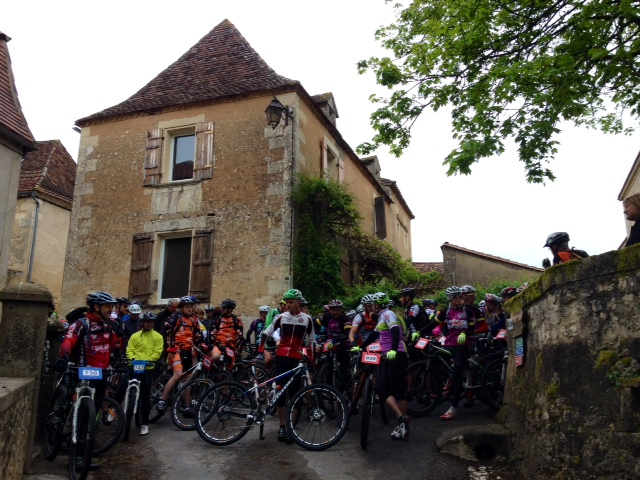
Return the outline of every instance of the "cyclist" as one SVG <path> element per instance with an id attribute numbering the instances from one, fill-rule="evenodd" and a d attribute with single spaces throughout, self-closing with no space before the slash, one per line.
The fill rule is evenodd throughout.
<path id="1" fill-rule="evenodd" d="M 244 338 L 243 333 L 243 321 L 232 312 L 236 306 L 236 302 L 230 299 L 225 299 L 220 303 L 221 314 L 213 320 L 211 328 L 211 339 L 215 344 L 211 356 L 212 361 L 215 363 L 219 361 L 224 349 L 229 348 L 233 349 L 236 357 L 241 353 Z M 235 360 L 230 363 L 229 370 L 233 367 Z"/>
<path id="2" fill-rule="evenodd" d="M 556 232 L 549 235 L 544 246 L 549 248 L 553 255 L 553 265 L 558 265 L 575 259 L 584 258 L 575 254 L 574 250 L 570 249 L 568 243 L 570 239 L 568 233 L 564 232 Z"/>
<path id="3" fill-rule="evenodd" d="M 434 299 L 424 299 L 422 303 L 423 303 L 423 307 L 425 310 L 430 319 L 431 320 L 435 318 L 436 317 L 431 317 L 436 314 L 436 310 L 437 304 Z"/>
<path id="4" fill-rule="evenodd" d="M 261 334 L 265 327 L 266 317 L 271 309 L 267 304 L 263 306 L 259 307 L 259 318 L 258 318 L 252 322 L 246 334 L 245 339 L 248 344 L 252 343 L 251 340 L 251 334 L 254 333 L 255 335 L 255 343 L 259 342 Z"/>
<path id="5" fill-rule="evenodd" d="M 143 360 L 152 362 L 156 362 L 161 358 L 163 351 L 163 337 L 153 329 L 157 316 L 149 311 L 141 316 L 142 329 L 132 335 L 128 342 L 126 354 L 129 360 Z M 147 435 L 149 431 L 148 427 L 150 410 L 150 388 L 153 381 L 153 366 L 148 366 L 143 374 L 137 377 L 140 381 L 141 419 L 141 424 L 140 435 Z M 131 379 L 131 374 L 125 379 L 125 380 Z M 126 385 L 126 381 L 122 385 Z"/>
<path id="6" fill-rule="evenodd" d="M 353 347 L 352 350 L 357 352 L 365 348 L 379 338 L 382 352 L 386 358 L 377 381 L 377 388 L 380 399 L 386 403 L 398 417 L 398 424 L 391 433 L 392 439 L 406 439 L 409 435 L 409 423 L 407 415 L 407 402 L 405 398 L 406 385 L 405 378 L 405 371 L 408 364 L 407 348 L 403 340 L 406 328 L 402 320 L 397 317 L 393 311 L 388 308 L 389 298 L 385 292 L 379 292 L 373 295 L 374 309 L 378 317 L 378 321 L 375 333 L 370 335 L 361 347 Z"/>
<path id="7" fill-rule="evenodd" d="M 123 317 L 123 325 L 124 334 L 123 336 L 125 346 L 132 335 L 140 330 L 142 326 L 140 318 L 142 311 L 142 307 L 137 303 L 131 303 L 128 308 L 129 314 Z"/>
<path id="8" fill-rule="evenodd" d="M 440 311 L 437 316 L 438 321 L 442 326 L 442 331 L 445 335 L 444 347 L 452 354 L 454 363 L 452 377 L 445 387 L 445 391 L 451 390 L 451 408 L 440 417 L 444 421 L 453 420 L 457 415 L 457 408 L 461 393 L 464 370 L 469 353 L 467 343 L 467 333 L 473 333 L 473 327 L 476 321 L 473 310 L 465 306 L 462 297 L 462 290 L 456 286 L 451 286 L 444 290 L 450 303 L 448 308 Z"/>
<path id="9" fill-rule="evenodd" d="M 256 360 L 258 364 L 264 362 L 264 349 L 267 339 L 279 328 L 281 332 L 281 340 L 276 352 L 275 367 L 274 375 L 279 375 L 296 367 L 302 356 L 301 350 L 304 344 L 305 336 L 308 340 L 310 358 L 313 362 L 313 354 L 315 346 L 315 334 L 313 321 L 310 316 L 300 310 L 300 302 L 303 297 L 299 290 L 291 289 L 286 292 L 283 297 L 287 306 L 287 310 L 276 317 L 272 324 L 263 330 Z M 280 427 L 277 435 L 278 441 L 285 441 L 289 444 L 293 442 L 285 428 L 286 402 L 285 394 L 278 399 L 277 407 Z M 281 378 L 275 382 L 280 389 L 288 382 L 289 378 Z M 295 393 L 299 387 L 299 381 L 291 385 L 291 394 Z"/>
<path id="10" fill-rule="evenodd" d="M 474 315 L 476 319 L 476 323 L 474 327 L 474 333 L 477 334 L 486 333 L 488 329 L 483 312 L 475 305 L 476 293 L 477 295 L 476 289 L 470 285 L 466 285 L 461 288 L 462 296 L 465 306 L 473 311 Z"/>
<path id="11" fill-rule="evenodd" d="M 300 304 L 301 311 L 304 313 L 309 314 L 309 302 L 303 297 Z"/>
<path id="12" fill-rule="evenodd" d="M 208 339 L 210 335 L 211 326 L 215 317 L 220 314 L 220 309 L 215 310 L 217 309 L 210 304 L 205 306 L 204 311 L 204 319 L 200 321 L 206 331 L 206 335 L 203 330 L 203 335 Z"/>
<path id="13" fill-rule="evenodd" d="M 166 308 L 156 315 L 156 322 L 154 328 L 158 333 L 162 333 L 164 325 L 168 318 L 175 314 L 178 308 L 179 300 L 177 299 L 170 299 L 167 303 Z"/>
<path id="14" fill-rule="evenodd" d="M 415 340 L 423 335 L 430 335 L 434 325 L 430 325 L 429 319 L 427 314 L 423 307 L 414 303 L 416 292 L 415 288 L 405 288 L 400 291 L 400 302 L 405 309 L 404 316 L 405 324 L 408 330 L 407 335 L 411 334 L 411 340 Z M 411 358 L 412 361 L 416 361 L 418 358 Z"/>
<path id="15" fill-rule="evenodd" d="M 339 363 L 341 371 L 345 371 L 350 365 L 349 343 L 345 341 L 348 340 L 351 327 L 351 321 L 343 311 L 343 302 L 337 299 L 333 299 L 328 304 L 330 315 L 323 317 L 323 322 L 327 336 L 327 340 L 325 344 L 328 350 L 335 350 L 335 354 Z"/>
<path id="16" fill-rule="evenodd" d="M 158 411 L 164 412 L 167 406 L 166 402 L 172 390 L 179 380 L 183 373 L 193 366 L 193 360 L 195 353 L 193 346 L 201 344 L 203 339 L 198 319 L 193 315 L 193 301 L 189 296 L 180 297 L 179 304 L 179 310 L 166 321 L 163 330 L 164 335 L 167 339 L 168 345 L 167 351 L 168 355 L 168 362 L 172 367 L 173 371 L 173 375 L 166 385 L 161 398 L 158 404 Z"/>
<path id="17" fill-rule="evenodd" d="M 504 329 L 506 325 L 506 317 L 502 308 L 503 300 L 500 296 L 487 293 L 485 297 L 485 306 L 487 313 L 487 323 L 489 324 L 491 336 L 495 336 L 499 330 Z"/>
<path id="18" fill-rule="evenodd" d="M 88 295 L 86 299 L 88 310 L 84 316 L 71 324 L 60 347 L 60 356 L 56 364 L 56 369 L 61 372 L 65 371 L 71 358 L 79 367 L 90 367 L 104 369 L 109 368 L 111 356 L 117 346 L 117 339 L 112 327 L 110 317 L 113 307 L 117 303 L 115 298 L 106 292 L 97 292 Z M 97 409 L 105 395 L 107 384 L 106 375 L 100 380 L 90 380 L 90 386 L 95 389 L 94 400 Z M 108 425 L 114 420 L 105 410 L 103 417 L 103 422 Z"/>

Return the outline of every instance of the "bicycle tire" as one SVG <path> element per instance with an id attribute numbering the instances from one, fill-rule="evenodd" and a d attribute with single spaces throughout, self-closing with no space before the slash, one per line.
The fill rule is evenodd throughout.
<path id="1" fill-rule="evenodd" d="M 128 443 L 129 438 L 132 420 L 133 418 L 135 402 L 134 403 L 133 398 L 129 398 L 129 399 L 125 413 L 124 420 L 125 418 L 124 425 L 124 432 L 123 441 Z M 134 394 L 129 396 L 135 396 Z"/>
<path id="2" fill-rule="evenodd" d="M 334 386 L 323 384 L 314 384 L 302 388 L 294 395 L 290 402 L 286 412 L 285 425 L 289 434 L 296 444 L 308 450 L 317 451 L 325 450 L 337 444 L 347 431 L 349 418 L 349 406 L 345 397 Z"/>
<path id="3" fill-rule="evenodd" d="M 91 466 L 96 430 L 96 423 L 92 420 L 96 418 L 95 409 L 95 405 L 90 397 L 84 397 L 80 399 L 77 411 L 76 432 L 76 442 L 71 441 L 69 447 L 69 475 L 71 480 L 85 480 L 89 472 Z"/>
<path id="4" fill-rule="evenodd" d="M 190 431 L 195 429 L 194 412 L 202 396 L 211 386 L 215 385 L 215 382 L 207 378 L 199 378 L 188 382 L 180 387 L 173 399 L 170 409 L 170 416 L 175 426 L 184 431 Z M 184 396 L 189 395 L 189 401 L 185 403 Z"/>
<path id="5" fill-rule="evenodd" d="M 196 429 L 201 438 L 212 445 L 221 446 L 232 444 L 244 436 L 249 430 L 253 422 L 253 414 L 256 409 L 256 402 L 252 391 L 249 394 L 242 383 L 233 382 L 222 382 L 211 387 L 205 392 L 196 408 L 195 417 L 195 423 Z"/>
<path id="6" fill-rule="evenodd" d="M 213 370 L 209 371 L 205 378 L 209 380 L 214 383 L 220 383 L 224 381 L 233 381 L 233 375 L 229 372 L 225 370 L 217 370 L 211 369 Z"/>
<path id="7" fill-rule="evenodd" d="M 165 413 L 158 410 L 158 403 L 161 397 L 165 387 L 172 374 L 165 371 L 157 377 L 154 380 L 150 388 L 150 408 L 149 423 L 156 423 L 163 415 Z"/>
<path id="8" fill-rule="evenodd" d="M 438 405 L 444 401 L 443 395 L 443 391 L 446 379 L 442 372 L 436 368 L 429 366 L 424 362 L 417 362 L 408 366 L 406 373 L 408 376 L 411 372 L 411 384 L 407 390 L 411 392 L 412 400 L 408 402 L 407 410 L 409 414 L 414 417 L 421 417 L 427 415 L 433 411 Z"/>
<path id="9" fill-rule="evenodd" d="M 375 396 L 371 379 L 372 378 L 366 377 L 363 392 L 363 407 L 361 412 L 360 437 L 360 443 L 362 450 L 367 448 L 369 428 L 370 421 L 373 411 Z"/>
<path id="10" fill-rule="evenodd" d="M 504 386 L 505 388 L 503 369 L 506 368 L 507 363 L 507 359 L 503 358 L 498 358 L 489 363 L 483 371 L 481 381 L 481 389 L 482 393 L 481 400 L 491 408 L 495 410 L 499 410 L 503 404 L 504 396 Z"/>
<path id="11" fill-rule="evenodd" d="M 247 389 L 253 387 L 253 374 L 251 365 L 244 365 L 235 373 L 233 380 L 244 385 Z M 262 383 L 270 378 L 268 372 L 266 368 L 260 365 L 255 365 L 256 379 L 258 383 Z"/>
<path id="12" fill-rule="evenodd" d="M 51 461 L 57 457 L 61 450 L 64 436 L 63 432 L 70 405 L 68 398 L 68 390 L 64 385 L 60 384 L 56 388 L 53 393 L 49 406 L 48 413 L 44 420 L 43 431 L 43 449 L 45 459 Z"/>
<path id="13" fill-rule="evenodd" d="M 124 429 L 124 412 L 121 405 L 112 398 L 106 397 L 102 400 L 106 405 L 107 413 L 112 415 L 113 418 L 109 424 L 105 424 L 103 420 L 104 414 L 104 409 L 102 403 L 97 410 L 95 415 L 96 421 L 96 433 L 94 447 L 93 451 L 94 455 L 99 455 L 109 450 L 122 436 Z"/>

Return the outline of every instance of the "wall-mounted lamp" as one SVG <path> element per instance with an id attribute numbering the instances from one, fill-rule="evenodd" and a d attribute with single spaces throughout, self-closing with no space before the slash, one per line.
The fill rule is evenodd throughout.
<path id="1" fill-rule="evenodd" d="M 279 124 L 284 115 L 285 121 L 285 126 L 287 126 L 290 113 L 288 108 L 282 105 L 280 101 L 275 97 L 273 99 L 265 111 L 265 113 L 268 125 L 270 125 L 274 130 Z"/>

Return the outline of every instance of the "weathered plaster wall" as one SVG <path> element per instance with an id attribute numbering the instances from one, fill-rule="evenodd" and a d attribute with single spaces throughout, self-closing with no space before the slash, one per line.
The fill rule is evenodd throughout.
<path id="1" fill-rule="evenodd" d="M 539 479 L 591 478 L 640 479 L 640 245 L 547 269 L 537 281 L 505 306 L 512 314 L 514 328 L 509 334 L 510 355 L 504 405 L 499 417 L 513 433 L 514 456 L 526 478 Z M 523 338 L 525 359 L 524 366 L 516 367 L 513 355 L 515 339 Z"/>
<path id="2" fill-rule="evenodd" d="M 44 285 L 53 294 L 56 305 L 60 306 L 64 265 L 71 212 L 61 207 L 38 198 L 39 206 L 37 232 L 33 262 L 31 281 Z M 32 247 L 36 205 L 33 198 L 18 198 L 14 222 L 12 247 L 9 267 L 10 271 L 10 284 L 15 284 L 27 281 L 31 249 Z"/>
<path id="3" fill-rule="evenodd" d="M 8 271 L 12 239 L 12 233 L 21 164 L 22 155 L 16 152 L 16 150 L 8 147 L 0 143 L 0 180 L 0 291 L 7 283 L 7 269 Z"/>

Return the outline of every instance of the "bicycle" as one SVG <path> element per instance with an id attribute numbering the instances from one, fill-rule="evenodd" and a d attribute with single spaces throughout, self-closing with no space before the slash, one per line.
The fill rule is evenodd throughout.
<path id="1" fill-rule="evenodd" d="M 89 381 L 102 379 L 102 369 L 89 367 L 77 367 L 70 362 L 62 375 L 51 399 L 49 413 L 45 419 L 44 426 L 44 451 L 46 460 L 53 460 L 59 453 L 66 437 L 69 448 L 69 475 L 72 480 L 83 480 L 87 477 L 91 464 L 94 446 L 96 430 L 94 397 L 95 389 L 91 387 Z M 71 383 L 76 383 L 74 392 L 71 396 L 68 387 Z M 78 381 L 74 382 L 75 378 L 73 370 L 77 372 Z"/>
<path id="2" fill-rule="evenodd" d="M 262 383 L 255 381 L 253 387 L 248 388 L 237 382 L 223 382 L 212 387 L 205 393 L 196 409 L 196 429 L 201 437 L 210 444 L 220 446 L 232 444 L 242 438 L 249 430 L 254 423 L 260 426 L 260 439 L 264 440 L 264 423 L 268 415 L 276 410 L 278 399 L 287 392 L 293 383 L 300 378 L 304 382 L 304 386 L 294 394 L 287 408 L 285 424 L 288 433 L 297 444 L 305 449 L 318 451 L 329 448 L 339 442 L 348 427 L 349 414 L 347 400 L 335 387 L 324 384 L 311 384 L 309 369 L 310 362 L 304 348 L 302 357 L 296 367 Z M 291 377 L 281 389 L 274 389 L 270 392 L 265 388 L 276 380 Z"/>
<path id="3" fill-rule="evenodd" d="M 481 390 L 488 405 L 495 410 L 499 410 L 503 403 L 508 363 L 508 350 L 504 354 L 501 358 L 497 358 L 487 364 L 482 374 L 481 383 Z"/>
<path id="4" fill-rule="evenodd" d="M 316 377 L 317 382 L 328 384 L 334 386 L 347 395 L 347 397 L 351 397 L 353 392 L 354 372 L 351 367 L 351 363 L 343 368 L 339 363 L 336 348 L 350 342 L 347 340 L 336 344 L 332 350 L 327 349 L 326 341 L 323 347 L 322 352 L 326 354 L 326 360 L 318 369 Z"/>
<path id="5" fill-rule="evenodd" d="M 143 360 L 137 360 L 133 359 L 131 362 L 132 366 L 131 372 L 133 377 L 129 379 L 123 402 L 123 409 L 125 413 L 124 432 L 123 441 L 127 442 L 129 438 L 132 419 L 136 417 L 136 426 L 140 426 L 140 413 L 139 408 L 141 407 L 140 403 L 141 385 L 142 381 L 138 377 L 146 373 L 148 366 L 154 366 L 155 362 Z"/>
<path id="6" fill-rule="evenodd" d="M 374 406 L 376 402 L 376 396 L 375 389 L 376 381 L 383 355 L 378 353 L 381 349 L 379 343 L 374 343 L 369 346 L 366 352 L 363 352 L 359 360 L 362 365 L 361 370 L 361 374 L 364 379 L 360 384 L 362 388 L 358 388 L 357 391 L 362 390 L 362 402 L 363 408 L 361 413 L 360 434 L 360 444 L 362 449 L 366 449 L 368 444 L 368 438 L 370 419 L 373 414 Z M 380 402 L 383 421 L 386 424 L 388 420 L 386 413 L 386 405 L 382 402 Z"/>

